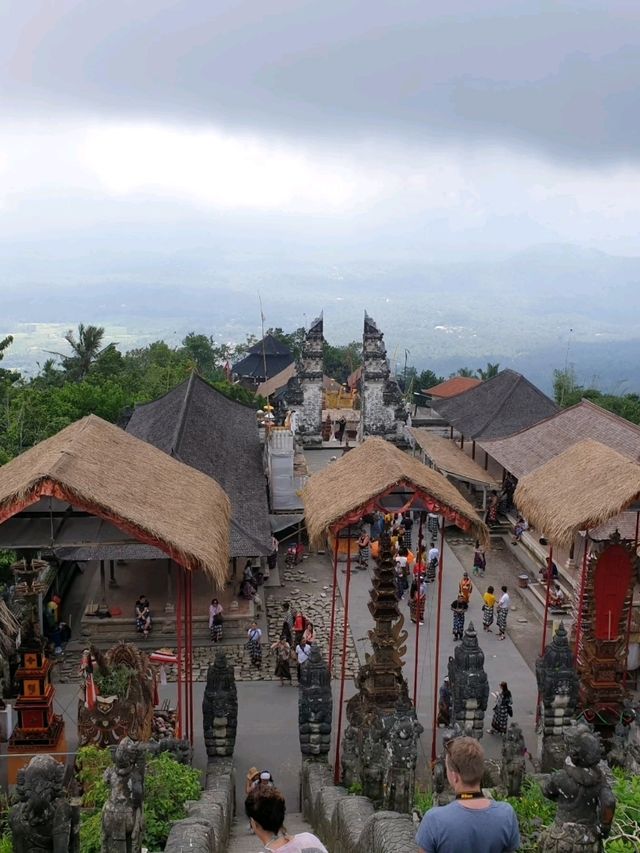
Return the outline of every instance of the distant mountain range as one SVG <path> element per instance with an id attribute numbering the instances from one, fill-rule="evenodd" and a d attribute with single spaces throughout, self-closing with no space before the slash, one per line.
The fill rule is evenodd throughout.
<path id="1" fill-rule="evenodd" d="M 324 310 L 326 336 L 331 343 L 343 343 L 361 336 L 365 308 L 385 333 L 389 357 L 402 368 L 406 352 L 408 363 L 447 375 L 463 365 L 475 369 L 491 361 L 523 372 L 544 390 L 550 391 L 552 369 L 573 362 L 580 381 L 607 391 L 640 391 L 640 257 L 620 257 L 593 250 L 561 245 L 539 246 L 501 259 L 439 263 L 419 261 L 380 261 L 308 262 L 294 252 L 291 257 L 237 253 L 221 259 L 202 248 L 167 258 L 147 252 L 109 257 L 99 275 L 88 275 L 89 258 L 69 262 L 59 256 L 53 265 L 44 255 L 17 263 L 6 246 L 0 246 L 0 334 L 15 333 L 16 341 L 4 363 L 30 371 L 47 357 L 45 349 L 63 350 L 62 334 L 80 322 L 105 325 L 108 337 L 125 349 L 161 338 L 175 344 L 190 330 L 206 332 L 218 340 L 239 341 L 260 331 L 259 290 L 267 325 L 290 329 L 307 324 Z"/>

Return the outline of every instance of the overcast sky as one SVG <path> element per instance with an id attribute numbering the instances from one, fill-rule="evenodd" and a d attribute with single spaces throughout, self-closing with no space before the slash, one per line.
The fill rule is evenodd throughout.
<path id="1" fill-rule="evenodd" d="M 4 269 L 0 288 L 7 288 L 26 253 L 45 256 L 52 241 L 62 247 L 79 240 L 92 248 L 75 274 L 109 273 L 109 258 L 121 247 L 158 245 L 164 252 L 212 243 L 262 248 L 291 241 L 301 259 L 336 250 L 394 258 L 453 258 L 512 251 L 539 243 L 568 242 L 621 254 L 638 254 L 640 219 L 640 7 L 638 0 L 446 0 L 251 0 L 194 0 L 185 3 L 166 0 L 5 0 L 0 35 L 0 236 Z"/>

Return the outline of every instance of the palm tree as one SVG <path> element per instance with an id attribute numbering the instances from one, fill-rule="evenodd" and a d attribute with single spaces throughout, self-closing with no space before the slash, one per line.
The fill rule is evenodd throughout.
<path id="1" fill-rule="evenodd" d="M 485 381 L 494 377 L 498 374 L 499 370 L 499 363 L 492 364 L 488 362 L 486 369 L 478 368 L 477 373 L 478 377 L 482 380 Z"/>
<path id="2" fill-rule="evenodd" d="M 73 330 L 69 330 L 64 337 L 71 347 L 74 354 L 70 355 L 55 352 L 51 353 L 61 358 L 63 368 L 67 379 L 81 381 L 86 377 L 95 361 L 108 347 L 102 347 L 104 328 L 90 325 L 86 326 L 82 323 L 78 325 L 77 340 Z"/>
<path id="3" fill-rule="evenodd" d="M 476 376 L 474 371 L 467 367 L 463 367 L 458 369 L 455 373 L 451 374 L 450 378 L 456 377 L 458 376 L 468 378 L 475 378 Z"/>

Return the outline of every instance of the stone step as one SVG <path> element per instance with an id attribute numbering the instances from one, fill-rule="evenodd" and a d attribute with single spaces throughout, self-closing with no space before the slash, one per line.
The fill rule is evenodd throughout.
<path id="1" fill-rule="evenodd" d="M 148 642 L 153 649 L 165 645 L 174 647 L 177 643 L 175 624 L 175 617 L 167 617 L 163 615 L 154 619 L 152 632 L 146 642 L 142 636 L 136 633 L 132 618 L 115 617 L 102 619 L 84 616 L 81 625 L 81 635 L 91 639 L 96 645 L 112 644 L 122 640 L 134 642 L 144 648 Z M 254 616 L 245 614 L 237 617 L 232 613 L 225 614 L 223 630 L 223 641 L 231 641 L 235 643 L 241 640 L 245 640 L 248 626 Z M 200 616 L 192 619 L 194 644 L 204 645 L 211 640 L 207 616 Z"/>
<path id="2" fill-rule="evenodd" d="M 227 853 L 256 853 L 260 848 L 260 844 L 258 838 L 248 829 L 248 820 L 243 816 L 239 816 L 234 819 L 232 830 L 227 849 Z M 313 832 L 312 828 L 305 820 L 301 813 L 287 814 L 285 823 L 286 829 L 289 835 L 294 835 L 303 832 Z"/>

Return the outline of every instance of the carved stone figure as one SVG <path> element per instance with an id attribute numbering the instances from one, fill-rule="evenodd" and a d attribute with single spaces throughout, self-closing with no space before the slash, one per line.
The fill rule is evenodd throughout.
<path id="1" fill-rule="evenodd" d="M 452 801 L 455 797 L 455 793 L 451 787 L 448 780 L 446 768 L 446 752 L 449 742 L 456 737 L 461 736 L 462 732 L 457 724 L 454 728 L 445 730 L 442 740 L 442 750 L 435 760 L 432 771 L 432 781 L 433 791 L 435 795 L 435 804 L 439 806 L 445 805 Z"/>
<path id="2" fill-rule="evenodd" d="M 115 749 L 113 766 L 108 768 L 104 774 L 105 781 L 110 789 L 109 796 L 102 810 L 102 853 L 140 853 L 142 846 L 142 838 L 144 827 L 143 808 L 144 788 L 145 746 L 132 740 L 126 736 Z"/>
<path id="3" fill-rule="evenodd" d="M 565 758 L 565 747 L 563 733 L 575 717 L 579 691 L 579 679 L 575 668 L 573 653 L 570 647 L 567 633 L 562 622 L 552 640 L 536 663 L 536 675 L 540 699 L 540 734 L 539 755 L 542 773 L 562 768 Z"/>
<path id="4" fill-rule="evenodd" d="M 484 668 L 484 653 L 480 647 L 473 623 L 470 623 L 463 637 L 462 643 L 455 648 L 454 656 L 449 658 L 448 673 L 452 700 L 451 707 L 452 721 L 458 723 L 461 728 L 470 726 L 472 736 L 478 739 L 482 738 L 484 720 L 489 694 L 489 684 Z"/>
<path id="5" fill-rule="evenodd" d="M 508 796 L 519 796 L 525 774 L 525 756 L 526 748 L 522 731 L 518 723 L 512 722 L 504 739 L 502 747 L 501 782 Z"/>
<path id="6" fill-rule="evenodd" d="M 208 667 L 207 682 L 203 699 L 203 720 L 204 738 L 208 756 L 212 758 L 218 756 L 232 756 L 234 750 L 237 726 L 238 700 L 233 666 L 228 663 L 224 653 L 217 652 L 214 663 Z"/>
<path id="7" fill-rule="evenodd" d="M 347 704 L 347 727 L 343 743 L 342 780 L 348 786 L 356 782 L 362 785 L 363 793 L 372 799 L 376 807 L 410 813 L 413 803 L 418 739 L 423 729 L 417 719 L 402 672 L 402 657 L 405 653 L 407 633 L 403 628 L 403 618 L 399 612 L 395 593 L 394 564 L 391 558 L 389 536 L 386 532 L 380 539 L 380 558 L 375 567 L 369 609 L 375 621 L 375 628 L 368 633 L 374 654 L 368 655 L 356 678 L 357 693 Z"/>
<path id="8" fill-rule="evenodd" d="M 17 804 L 12 807 L 9 814 L 9 825 L 11 829 L 14 853 L 79 853 L 77 830 L 79 815 L 66 798 L 63 787 L 64 766 L 49 755 L 37 755 L 32 758 L 26 768 L 19 770 L 17 777 Z"/>
<path id="9" fill-rule="evenodd" d="M 543 791 L 546 797 L 557 801 L 557 810 L 554 822 L 543 834 L 540 844 L 540 853 L 599 853 L 602 849 L 602 839 L 608 835 L 615 812 L 615 797 L 599 766 L 601 755 L 601 740 L 584 723 L 566 729 L 567 760 L 564 768 L 553 773 L 543 785 Z"/>
<path id="10" fill-rule="evenodd" d="M 332 707 L 331 678 L 327 665 L 322 656 L 318 645 L 314 643 L 311 647 L 311 651 L 308 661 L 301 671 L 299 698 L 299 735 L 301 752 L 305 756 L 326 756 L 331 747 Z"/>
<path id="11" fill-rule="evenodd" d="M 178 763 L 189 766 L 191 765 L 193 756 L 193 750 L 188 740 L 170 736 L 157 741 L 150 742 L 146 745 L 148 753 L 152 755 L 158 755 L 164 752 L 169 752 L 176 761 Z"/>

